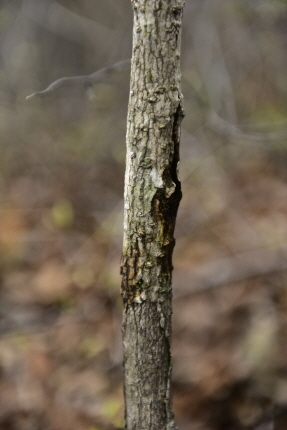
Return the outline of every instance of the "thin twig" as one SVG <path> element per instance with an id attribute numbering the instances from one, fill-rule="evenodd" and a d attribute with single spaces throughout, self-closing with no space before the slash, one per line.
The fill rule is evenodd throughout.
<path id="1" fill-rule="evenodd" d="M 119 73 L 127 71 L 130 69 L 130 60 L 125 60 L 118 62 L 109 67 L 103 68 L 89 75 L 76 76 L 72 77 L 65 77 L 58 79 L 49 85 L 45 90 L 37 92 L 27 96 L 25 100 L 29 100 L 37 98 L 44 98 L 50 96 L 58 90 L 64 87 L 83 87 L 86 91 L 95 84 L 104 82 L 107 79 L 111 79 Z"/>
<path id="2" fill-rule="evenodd" d="M 242 252 L 235 255 L 201 265 L 192 269 L 179 270 L 174 273 L 174 296 L 176 300 L 191 295 L 207 291 L 219 287 L 237 282 L 243 281 L 255 277 L 270 274 L 287 270 L 287 246 L 278 250 L 260 249 Z"/>
<path id="3" fill-rule="evenodd" d="M 269 143 L 275 140 L 276 141 L 286 138 L 287 134 L 286 128 L 277 131 L 265 132 L 247 132 L 242 130 L 238 127 L 221 117 L 214 111 L 210 112 L 206 126 L 213 131 L 223 137 L 232 139 L 236 139 L 244 143 L 245 141 L 248 145 L 250 141 L 261 144 L 264 143 Z"/>

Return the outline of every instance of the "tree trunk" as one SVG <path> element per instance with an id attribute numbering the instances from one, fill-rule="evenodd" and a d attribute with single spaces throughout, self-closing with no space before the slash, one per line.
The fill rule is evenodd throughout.
<path id="1" fill-rule="evenodd" d="M 170 430 L 175 429 L 171 404 L 171 355 L 170 350 L 172 299 L 171 281 L 172 267 L 172 254 L 175 242 L 173 235 L 178 207 L 181 197 L 181 188 L 177 170 L 179 158 L 180 125 L 183 117 L 182 96 L 180 90 L 180 48 L 182 11 L 184 2 L 180 0 L 132 0 L 134 15 L 133 48 L 130 95 L 127 125 L 127 161 L 125 183 L 125 204 L 124 237 L 122 264 L 122 293 L 124 304 L 123 337 L 124 350 L 125 394 L 125 417 L 127 430 Z"/>

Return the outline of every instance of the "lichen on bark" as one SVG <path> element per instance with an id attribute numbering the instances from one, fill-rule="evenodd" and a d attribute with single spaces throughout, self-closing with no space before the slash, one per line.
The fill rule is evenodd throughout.
<path id="1" fill-rule="evenodd" d="M 125 187 L 124 241 L 122 261 L 122 293 L 124 304 L 123 336 L 124 348 L 126 419 L 126 430 L 175 430 L 171 405 L 170 377 L 171 373 L 170 339 L 171 333 L 171 297 L 172 254 L 175 242 L 173 235 L 178 207 L 181 197 L 181 188 L 177 170 L 179 161 L 180 126 L 183 116 L 182 97 L 180 89 L 180 37 L 183 0 L 133 0 L 134 21 L 130 95 L 127 124 L 127 153 Z"/>

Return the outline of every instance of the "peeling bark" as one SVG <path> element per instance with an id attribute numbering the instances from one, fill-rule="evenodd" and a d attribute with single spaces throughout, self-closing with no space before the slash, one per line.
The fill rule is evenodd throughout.
<path id="1" fill-rule="evenodd" d="M 170 386 L 171 366 L 170 339 L 171 335 L 172 293 L 171 285 L 172 263 L 172 254 L 175 242 L 173 235 L 178 207 L 181 197 L 181 188 L 177 170 L 179 159 L 180 126 L 183 115 L 182 97 L 180 89 L 180 43 L 182 13 L 184 2 L 180 0 L 132 0 L 134 15 L 133 48 L 130 95 L 127 124 L 127 160 L 125 182 L 124 244 L 121 269 L 122 273 L 122 293 L 124 304 L 123 337 L 124 349 L 125 393 L 125 417 L 127 430 L 175 430 L 171 402 L 171 391 Z"/>

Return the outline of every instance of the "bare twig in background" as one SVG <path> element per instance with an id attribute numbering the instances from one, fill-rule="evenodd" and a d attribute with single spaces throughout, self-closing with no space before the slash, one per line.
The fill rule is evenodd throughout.
<path id="1" fill-rule="evenodd" d="M 208 117 L 207 123 L 207 127 L 221 136 L 227 138 L 232 138 L 237 140 L 241 142 L 246 142 L 248 143 L 253 142 L 262 144 L 266 143 L 270 144 L 270 142 L 275 141 L 281 141 L 286 138 L 287 134 L 286 128 L 282 130 L 267 132 L 249 132 L 242 130 L 237 126 L 231 123 L 225 119 L 221 117 L 213 110 Z"/>
<path id="2" fill-rule="evenodd" d="M 197 293 L 203 292 L 218 287 L 240 281 L 250 278 L 287 270 L 287 248 L 285 247 L 278 250 L 262 249 L 247 251 L 215 261 L 206 263 L 198 267 L 191 269 L 182 269 L 178 272 L 174 272 L 174 286 L 175 284 L 174 294 L 175 298 L 180 298 Z"/>
<path id="3" fill-rule="evenodd" d="M 287 247 L 276 250 L 264 249 L 260 249 L 245 251 L 238 254 L 206 263 L 190 269 L 182 269 L 175 271 L 173 276 L 175 288 L 174 289 L 174 299 L 180 299 L 227 285 L 246 280 L 255 277 L 265 275 L 269 275 L 287 270 Z M 68 322 L 87 323 L 94 318 L 89 315 L 80 307 L 69 315 L 59 316 L 59 312 L 48 309 L 44 312 L 42 308 L 36 308 L 31 312 L 32 308 L 27 305 L 22 306 L 16 305 L 17 311 L 14 305 L 2 297 L 2 302 L 1 315 L 3 322 L 0 326 L 1 335 L 10 336 L 20 329 L 26 332 L 41 332 L 45 331 L 53 326 L 59 326 Z M 114 360 L 117 363 L 121 362 L 121 357 L 117 356 Z"/>
<path id="4" fill-rule="evenodd" d="M 103 68 L 89 75 L 78 76 L 72 77 L 64 77 L 57 80 L 50 84 L 46 89 L 42 91 L 36 92 L 26 97 L 26 100 L 30 100 L 36 98 L 44 98 L 51 95 L 61 88 L 66 87 L 82 87 L 87 90 L 97 83 L 102 83 L 107 79 L 111 79 L 119 73 L 127 71 L 130 69 L 130 60 L 123 60 L 109 67 Z"/>
<path id="5" fill-rule="evenodd" d="M 193 41 L 195 49 L 195 55 L 208 95 L 210 105 L 217 111 L 223 110 L 225 116 L 231 121 L 235 121 L 237 117 L 235 103 L 234 92 L 231 79 L 224 55 L 222 43 L 219 36 L 219 32 L 214 17 L 214 10 L 213 3 L 206 2 L 200 6 L 197 12 L 200 19 L 196 21 L 191 28 Z M 204 57 L 202 54 L 203 50 L 205 53 Z"/>

